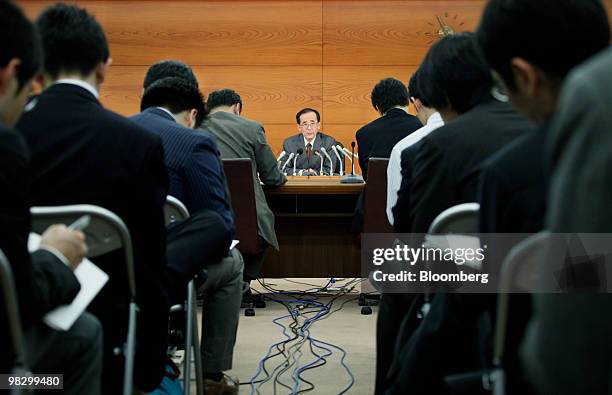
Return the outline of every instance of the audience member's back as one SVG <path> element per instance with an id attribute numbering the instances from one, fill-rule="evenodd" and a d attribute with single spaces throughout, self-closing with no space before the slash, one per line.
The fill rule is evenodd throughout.
<path id="1" fill-rule="evenodd" d="M 59 4 L 43 13 L 37 23 L 43 39 L 45 54 L 45 70 L 55 83 L 47 88 L 38 98 L 33 108 L 23 116 L 18 125 L 31 148 L 33 181 L 31 197 L 33 205 L 95 204 L 111 210 L 123 219 L 131 233 L 134 246 L 137 300 L 141 309 L 136 358 L 135 383 L 141 390 L 153 390 L 159 383 L 163 374 L 167 321 L 167 303 L 161 288 L 161 273 L 165 265 L 165 230 L 163 214 L 167 185 L 161 142 L 157 138 L 126 119 L 103 108 L 96 98 L 96 89 L 87 80 L 99 85 L 103 80 L 108 53 L 103 33 L 95 21 L 82 10 Z M 117 391 L 112 386 L 120 383 L 121 365 L 112 355 L 112 348 L 120 344 L 126 335 L 128 298 L 125 263 L 120 250 L 95 260 L 110 276 L 110 281 L 93 303 L 91 309 L 103 322 L 105 334 L 105 373 L 104 384 L 107 392 Z M 90 53 L 77 58 L 66 51 L 78 52 L 77 48 L 60 49 L 69 30 L 84 24 L 98 33 L 97 37 L 89 37 L 82 31 L 79 45 L 86 45 L 95 40 L 102 50 L 94 55 Z M 63 27 L 58 27 L 53 18 L 65 19 Z M 81 78 L 61 81 L 67 76 L 84 76 Z"/>

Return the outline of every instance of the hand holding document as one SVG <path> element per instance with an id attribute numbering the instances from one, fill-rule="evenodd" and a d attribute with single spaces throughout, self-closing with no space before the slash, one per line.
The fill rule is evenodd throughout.
<path id="1" fill-rule="evenodd" d="M 109 279 L 108 275 L 87 259 L 84 259 L 73 272 L 81 285 L 81 289 L 71 304 L 60 306 L 46 314 L 43 318 L 43 322 L 53 329 L 66 331 L 70 328 L 81 314 L 82 314 L 93 299 L 99 292 Z M 30 233 L 28 241 L 28 248 L 30 252 L 36 251 L 39 247 L 41 238 L 39 234 Z"/>

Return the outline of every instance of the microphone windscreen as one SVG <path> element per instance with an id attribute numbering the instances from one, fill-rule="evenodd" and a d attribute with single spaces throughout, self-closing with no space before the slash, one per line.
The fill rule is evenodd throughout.
<path id="1" fill-rule="evenodd" d="M 355 143 L 353 140 L 351 143 L 351 147 L 354 148 L 356 144 Z"/>
<path id="2" fill-rule="evenodd" d="M 303 152 L 303 148 L 302 150 L 301 148 L 297 150 L 297 154 L 301 155 Z"/>

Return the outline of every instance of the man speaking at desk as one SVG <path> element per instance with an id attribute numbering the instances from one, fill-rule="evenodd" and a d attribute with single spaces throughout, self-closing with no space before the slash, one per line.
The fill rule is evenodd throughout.
<path id="1" fill-rule="evenodd" d="M 285 154 L 281 161 L 281 168 L 288 174 L 293 174 L 295 168 L 296 175 L 331 175 L 340 173 L 340 164 L 339 155 L 341 158 L 343 154 L 334 152 L 338 143 L 334 138 L 321 132 L 320 115 L 317 110 L 310 108 L 305 108 L 296 113 L 296 120 L 298 127 L 299 134 L 287 138 L 283 143 L 283 151 Z"/>

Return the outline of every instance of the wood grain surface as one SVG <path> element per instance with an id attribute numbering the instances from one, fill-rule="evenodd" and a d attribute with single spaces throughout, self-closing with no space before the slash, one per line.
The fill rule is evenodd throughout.
<path id="1" fill-rule="evenodd" d="M 210 0 L 194 1 L 128 0 L 89 0 L 75 2 L 93 13 L 106 31 L 114 64 L 101 92 L 102 103 L 124 116 L 138 112 L 144 74 L 149 65 L 162 59 L 176 59 L 184 61 L 193 67 L 205 95 L 215 89 L 228 87 L 236 89 L 244 100 L 244 116 L 263 122 L 266 128 L 268 139 L 275 153 L 281 152 L 282 140 L 296 132 L 294 115 L 302 107 L 312 107 L 321 111 L 323 130 L 348 147 L 354 139 L 355 130 L 378 117 L 371 105 L 370 94 L 373 85 L 382 78 L 391 76 L 406 82 L 429 48 L 438 39 L 439 19 L 456 31 L 474 30 L 487 0 Z M 32 19 L 56 0 L 17 0 Z M 604 0 L 610 14 L 612 0 Z"/>

